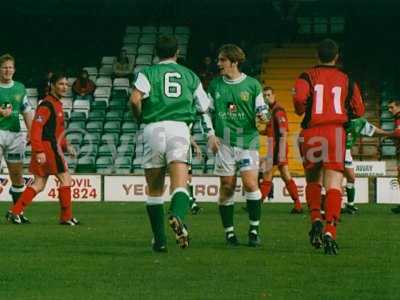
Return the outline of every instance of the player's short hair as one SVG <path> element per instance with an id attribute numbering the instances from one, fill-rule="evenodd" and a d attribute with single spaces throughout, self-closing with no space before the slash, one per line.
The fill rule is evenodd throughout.
<path id="1" fill-rule="evenodd" d="M 8 61 L 12 61 L 15 66 L 15 58 L 11 55 L 7 53 L 8 54 L 5 54 L 1 56 L 0 57 L 0 64 L 1 66 L 4 62 Z"/>
<path id="2" fill-rule="evenodd" d="M 176 55 L 178 48 L 178 44 L 177 39 L 173 36 L 161 36 L 157 41 L 155 48 L 157 56 L 161 59 L 164 59 L 172 57 Z"/>
<path id="3" fill-rule="evenodd" d="M 400 106 L 400 99 L 391 99 L 390 101 L 389 99 L 389 104 L 392 103 L 393 103 L 397 106 Z"/>
<path id="4" fill-rule="evenodd" d="M 64 78 L 67 78 L 66 74 L 62 72 L 57 72 L 53 73 L 53 74 L 50 79 L 50 83 L 51 85 L 55 85 L 58 81 Z"/>
<path id="5" fill-rule="evenodd" d="M 263 91 L 269 91 L 269 90 L 273 93 L 274 93 L 274 89 L 270 86 L 264 86 L 263 89 Z"/>
<path id="6" fill-rule="evenodd" d="M 238 66 L 245 61 L 246 57 L 244 51 L 238 46 L 234 44 L 225 44 L 220 47 L 218 53 L 227 58 L 232 62 L 234 62 L 238 63 Z"/>
<path id="7" fill-rule="evenodd" d="M 333 61 L 338 54 L 339 52 L 339 48 L 337 44 L 334 40 L 330 39 L 325 39 L 319 44 L 318 49 L 318 56 L 319 60 L 323 63 L 328 63 Z"/>

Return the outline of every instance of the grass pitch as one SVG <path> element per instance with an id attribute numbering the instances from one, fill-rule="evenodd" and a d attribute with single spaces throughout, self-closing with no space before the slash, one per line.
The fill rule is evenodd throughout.
<path id="1" fill-rule="evenodd" d="M 202 204 L 204 211 L 201 215 L 187 217 L 193 241 L 189 249 L 181 250 L 176 246 L 169 230 L 169 254 L 157 254 L 152 252 L 150 246 L 151 233 L 143 204 L 123 203 L 74 203 L 75 214 L 84 224 L 78 228 L 57 226 L 58 207 L 57 203 L 34 203 L 26 213 L 34 224 L 21 226 L 0 223 L 0 299 L 185 299 L 389 299 L 400 299 L 400 216 L 391 214 L 387 205 L 360 205 L 360 214 L 353 216 L 344 215 L 338 231 L 339 255 L 335 257 L 323 255 L 322 251 L 312 249 L 308 241 L 309 220 L 307 215 L 289 215 L 290 205 L 274 204 L 265 204 L 263 208 L 262 233 L 263 247 L 255 249 L 247 248 L 247 214 L 239 208 L 243 205 L 237 203 L 235 219 L 238 236 L 243 246 L 234 249 L 225 247 L 223 232 L 215 204 Z M 8 203 L 0 203 L 0 209 L 5 213 L 8 207 Z"/>

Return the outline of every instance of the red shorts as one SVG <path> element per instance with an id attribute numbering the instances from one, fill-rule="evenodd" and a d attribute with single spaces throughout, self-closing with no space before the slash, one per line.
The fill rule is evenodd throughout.
<path id="1" fill-rule="evenodd" d="M 268 137 L 268 157 L 272 158 L 273 160 L 273 166 L 277 166 L 286 165 L 288 164 L 288 146 L 287 142 L 283 147 L 280 147 L 279 143 L 281 143 L 278 141 L 274 142 L 276 141 L 272 137 Z M 284 149 L 284 151 L 279 151 L 280 149 Z"/>
<path id="2" fill-rule="evenodd" d="M 309 170 L 318 166 L 333 170 L 344 171 L 345 144 L 345 131 L 343 127 L 338 125 L 325 125 L 301 130 L 299 141 L 299 146 L 301 155 L 303 159 L 303 166 L 305 170 Z"/>
<path id="3" fill-rule="evenodd" d="M 46 163 L 40 164 L 37 162 L 36 153 L 33 152 L 32 155 L 29 170 L 32 174 L 39 176 L 44 177 L 51 175 L 59 174 L 68 171 L 68 167 L 65 161 L 64 156 L 61 150 L 51 146 L 50 142 L 43 142 L 44 147 L 44 151 L 46 158 Z"/>

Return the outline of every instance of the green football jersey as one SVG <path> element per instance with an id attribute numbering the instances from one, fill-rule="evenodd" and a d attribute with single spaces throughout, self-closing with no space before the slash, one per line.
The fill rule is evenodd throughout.
<path id="1" fill-rule="evenodd" d="M 4 108 L 11 104 L 12 108 L 12 114 L 8 117 L 4 117 L 0 116 L 0 130 L 4 130 L 14 132 L 20 132 L 19 114 L 28 111 L 31 109 L 27 96 L 25 86 L 21 83 L 14 81 L 9 84 L 0 84 L 0 106 Z"/>
<path id="2" fill-rule="evenodd" d="M 259 82 L 253 78 L 243 74 L 238 80 L 231 81 L 221 76 L 216 78 L 210 83 L 208 92 L 214 106 L 213 113 L 213 123 L 216 136 L 223 140 L 225 144 L 238 147 L 245 149 L 259 149 L 259 134 L 256 125 L 256 115 L 261 112 L 269 112 L 262 96 L 262 88 Z"/>
<path id="3" fill-rule="evenodd" d="M 372 137 L 375 131 L 375 126 L 368 122 L 366 119 L 362 118 L 356 118 L 358 119 L 353 119 L 349 121 L 346 125 L 346 149 L 351 149 L 355 143 L 357 139 L 361 136 L 365 136 Z"/>
<path id="4" fill-rule="evenodd" d="M 168 120 L 184 122 L 188 124 L 193 123 L 196 113 L 196 104 L 195 102 L 196 92 L 200 87 L 205 96 L 204 91 L 201 86 L 200 80 L 196 74 L 187 68 L 172 61 L 167 60 L 155 65 L 150 66 L 144 69 L 139 73 L 135 83 L 135 87 L 144 93 L 144 99 L 142 103 L 142 122 L 146 124 L 156 122 Z"/>

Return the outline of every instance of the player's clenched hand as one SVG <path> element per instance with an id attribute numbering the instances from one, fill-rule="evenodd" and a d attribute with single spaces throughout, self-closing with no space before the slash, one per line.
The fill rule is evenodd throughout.
<path id="1" fill-rule="evenodd" d="M 220 145 L 221 144 L 219 140 L 215 135 L 210 135 L 208 139 L 208 145 L 210 149 L 211 149 L 214 154 L 218 152 Z"/>
<path id="2" fill-rule="evenodd" d="M 45 153 L 41 152 L 43 153 L 37 153 L 36 158 L 37 163 L 41 164 L 45 164 L 46 162 L 46 157 Z"/>
<path id="3" fill-rule="evenodd" d="M 67 147 L 67 151 L 69 155 L 73 158 L 76 158 L 77 154 L 75 148 L 71 145 L 69 144 Z"/>

